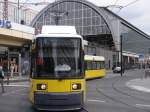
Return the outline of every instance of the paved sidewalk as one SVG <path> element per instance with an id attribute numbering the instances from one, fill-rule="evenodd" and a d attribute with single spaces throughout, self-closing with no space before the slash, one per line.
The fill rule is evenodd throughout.
<path id="1" fill-rule="evenodd" d="M 140 79 L 135 79 L 131 80 L 125 84 L 127 85 L 127 86 L 133 89 L 134 89 L 145 92 L 149 92 L 150 94 L 150 78 L 144 78 Z"/>
<path id="2" fill-rule="evenodd" d="M 150 93 L 150 77 L 145 78 L 145 76 L 143 76 L 143 77 L 131 80 L 126 83 L 126 86 L 132 89 L 134 89 L 140 91 L 146 92 Z M 115 76 L 120 76 L 120 73 L 113 73 L 113 71 L 111 70 L 107 70 L 106 73 L 106 77 L 104 78 L 117 77 Z M 126 70 L 125 74 L 126 74 L 131 70 Z"/>
<path id="3" fill-rule="evenodd" d="M 14 76 L 13 78 L 9 78 L 9 82 L 15 82 L 28 81 L 29 80 L 29 76 Z M 8 80 L 6 76 L 4 79 L 4 83 L 5 81 L 7 84 Z"/>

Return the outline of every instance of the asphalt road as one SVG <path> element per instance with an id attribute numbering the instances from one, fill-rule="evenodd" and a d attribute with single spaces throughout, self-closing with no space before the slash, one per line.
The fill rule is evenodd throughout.
<path id="1" fill-rule="evenodd" d="M 118 74 L 108 74 L 105 78 L 87 81 L 87 99 L 86 104 L 83 111 L 82 109 L 81 112 L 150 112 L 150 94 L 143 92 L 131 89 L 125 85 L 130 80 L 137 78 L 140 78 L 144 71 L 134 70 L 132 71 L 126 71 L 123 77 L 122 77 Z M 15 83 L 12 83 L 8 86 L 5 87 L 5 93 L 3 94 L 0 93 L 0 112 L 36 112 L 32 107 L 29 101 L 28 100 L 28 86 L 29 82 L 19 82 Z"/>

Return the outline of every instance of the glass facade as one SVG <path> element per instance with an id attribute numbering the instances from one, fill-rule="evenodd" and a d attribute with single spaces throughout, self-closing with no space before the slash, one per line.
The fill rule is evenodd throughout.
<path id="1" fill-rule="evenodd" d="M 99 14 L 93 9 L 87 5 L 80 2 L 67 1 L 66 3 L 65 1 L 54 5 L 49 8 L 42 14 L 41 15 L 38 19 L 33 26 L 38 30 L 42 28 L 40 27 L 43 25 L 69 25 L 76 26 L 77 32 L 78 34 L 83 35 L 92 35 L 105 34 L 109 34 L 111 33 L 105 21 L 100 14 Z"/>
<path id="2" fill-rule="evenodd" d="M 128 51 L 139 54 L 147 54 L 149 53 L 150 43 L 150 37 L 148 40 L 148 37 L 146 37 L 140 34 L 134 30 L 133 30 L 130 28 L 122 24 L 121 25 L 121 26 L 123 33 L 122 32 L 123 38 L 123 43 L 122 41 L 123 45 L 123 49 L 124 51 Z"/>

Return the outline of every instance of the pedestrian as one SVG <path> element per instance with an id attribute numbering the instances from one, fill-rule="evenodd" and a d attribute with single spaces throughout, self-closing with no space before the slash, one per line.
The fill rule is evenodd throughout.
<path id="1" fill-rule="evenodd" d="M 8 72 L 8 66 L 7 65 L 3 65 L 3 69 L 4 75 L 7 80 L 7 85 L 9 85 L 9 81 L 10 75 Z"/>
<path id="2" fill-rule="evenodd" d="M 3 84 L 4 74 L 2 65 L 0 63 L 0 81 L 2 89 L 2 93 L 4 93 L 4 85 Z"/>
<path id="3" fill-rule="evenodd" d="M 15 68 L 13 64 L 11 64 L 10 69 L 10 76 L 13 77 L 14 69 Z"/>

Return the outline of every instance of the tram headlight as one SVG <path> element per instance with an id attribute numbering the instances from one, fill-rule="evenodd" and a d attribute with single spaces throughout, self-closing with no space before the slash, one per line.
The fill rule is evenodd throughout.
<path id="1" fill-rule="evenodd" d="M 81 89 L 81 84 L 79 83 L 74 83 L 73 85 L 72 83 L 72 88 L 73 90 L 77 90 Z"/>
<path id="2" fill-rule="evenodd" d="M 47 84 L 37 84 L 37 90 L 46 90 L 47 88 Z"/>

